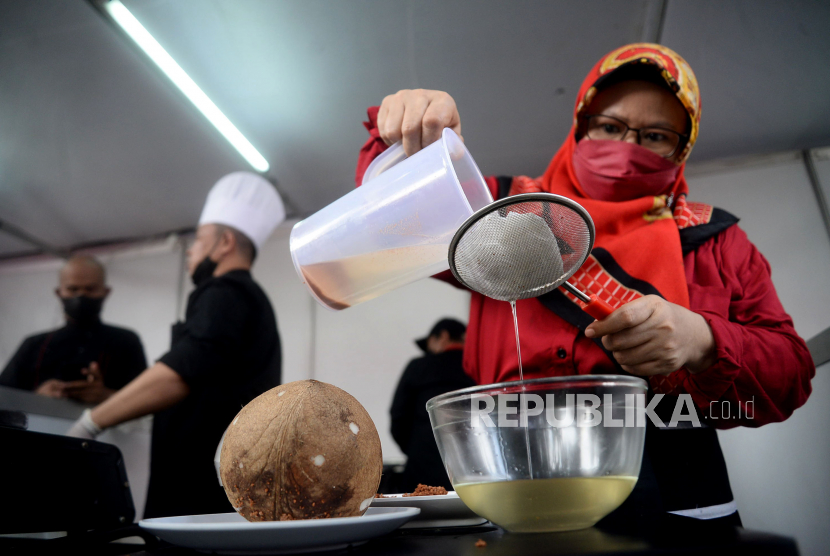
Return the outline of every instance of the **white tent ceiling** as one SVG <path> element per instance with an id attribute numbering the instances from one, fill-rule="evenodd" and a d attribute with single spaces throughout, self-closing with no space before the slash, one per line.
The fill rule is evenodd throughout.
<path id="1" fill-rule="evenodd" d="M 315 211 L 352 189 L 356 153 L 365 139 L 365 109 L 400 88 L 447 89 L 459 103 L 465 141 L 485 174 L 540 174 L 569 129 L 574 96 L 584 76 L 600 56 L 617 46 L 655 37 L 687 58 L 700 80 L 703 102 L 702 132 L 691 161 L 830 145 L 830 1 L 625 0 L 538 1 L 522 0 L 122 0 L 134 14 L 270 162 L 270 176 L 301 216 Z M 57 248 L 130 237 L 141 237 L 194 226 L 208 188 L 223 174 L 249 166 L 146 58 L 86 0 L 0 0 L 0 219 Z M 0 258 L 33 251 L 32 246 L 0 230 Z"/>

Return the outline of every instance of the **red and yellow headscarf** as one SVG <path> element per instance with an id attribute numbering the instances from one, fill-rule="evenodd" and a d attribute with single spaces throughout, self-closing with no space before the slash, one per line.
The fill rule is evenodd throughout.
<path id="1" fill-rule="evenodd" d="M 680 157 L 681 163 L 686 161 L 698 136 L 700 120 L 700 95 L 697 80 L 691 68 L 685 60 L 672 50 L 661 45 L 648 43 L 637 43 L 618 48 L 601 59 L 590 72 L 583 83 L 576 101 L 574 125 L 576 130 L 578 121 L 597 93 L 596 83 L 621 67 L 636 64 L 654 65 L 689 114 L 691 124 L 690 137 Z"/>

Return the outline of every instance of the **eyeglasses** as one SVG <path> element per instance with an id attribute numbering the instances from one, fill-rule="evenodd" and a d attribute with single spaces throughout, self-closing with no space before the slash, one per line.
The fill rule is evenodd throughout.
<path id="1" fill-rule="evenodd" d="M 650 127 L 637 129 L 631 128 L 622 120 L 609 116 L 599 114 L 583 116 L 586 120 L 585 135 L 591 140 L 622 140 L 630 130 L 637 133 L 637 143 L 657 154 L 666 158 L 672 157 L 689 136 L 669 129 L 658 127 Z"/>

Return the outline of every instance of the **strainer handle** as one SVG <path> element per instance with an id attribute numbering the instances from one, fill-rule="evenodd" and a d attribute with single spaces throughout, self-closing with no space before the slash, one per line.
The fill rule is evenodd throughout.
<path id="1" fill-rule="evenodd" d="M 597 320 L 602 320 L 609 316 L 615 310 L 608 303 L 598 298 L 594 294 L 589 295 L 590 300 L 584 308 L 584 311 Z"/>
<path id="2" fill-rule="evenodd" d="M 611 314 L 615 310 L 606 302 L 601 300 L 594 294 L 587 294 L 567 281 L 560 286 L 565 290 L 587 305 L 582 309 L 591 316 L 598 320 L 602 320 Z"/>

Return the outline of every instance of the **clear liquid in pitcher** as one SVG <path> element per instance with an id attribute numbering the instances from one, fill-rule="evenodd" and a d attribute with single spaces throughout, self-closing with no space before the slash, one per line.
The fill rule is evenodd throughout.
<path id="1" fill-rule="evenodd" d="M 320 300 L 333 309 L 343 309 L 373 298 L 407 283 L 411 280 L 411 275 L 420 272 L 424 267 L 447 258 L 447 244 L 428 244 L 396 248 L 361 254 L 302 266 L 301 271 L 304 279 Z"/>

